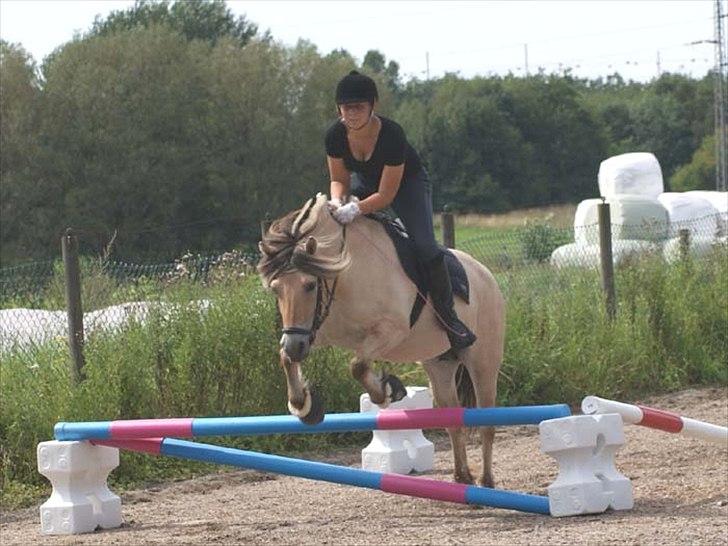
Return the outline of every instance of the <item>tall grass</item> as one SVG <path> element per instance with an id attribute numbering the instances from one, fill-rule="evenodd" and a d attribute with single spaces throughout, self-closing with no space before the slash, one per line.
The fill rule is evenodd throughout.
<path id="1" fill-rule="evenodd" d="M 73 388 L 66 342 L 61 338 L 29 352 L 0 354 L 0 484 L 4 506 L 15 505 L 44 483 L 36 471 L 35 444 L 51 438 L 53 424 L 60 421 L 179 416 L 224 416 L 286 413 L 285 378 L 277 362 L 278 338 L 274 300 L 261 289 L 258 277 L 233 275 L 210 285 L 188 282 L 175 283 L 162 291 L 164 303 L 143 322 L 128 322 L 121 331 L 98 331 L 86 341 L 86 382 Z M 636 262 L 617 270 L 618 313 L 615 322 L 606 320 L 597 272 L 586 270 L 556 271 L 543 264 L 526 269 L 498 274 L 508 300 L 506 352 L 499 384 L 499 403 L 505 405 L 556 402 L 576 403 L 587 393 L 629 398 L 699 383 L 727 384 L 728 324 L 728 260 L 723 249 L 709 258 L 668 266 L 655 259 Z M 334 349 L 315 350 L 304 366 L 305 374 L 320 390 L 329 412 L 356 411 L 361 387 L 349 376 L 346 351 Z M 209 466 L 126 454 L 114 478 L 117 482 L 132 483 L 211 470 Z M 364 444 L 364 434 L 218 439 L 225 444 L 267 451 L 290 451 L 355 442 Z M 426 380 L 420 367 L 411 365 L 393 370 L 407 384 L 423 384 Z M 197 301 L 212 302 L 201 311 Z"/>
<path id="2" fill-rule="evenodd" d="M 508 292 L 507 347 L 499 389 L 501 403 L 510 404 L 553 401 L 575 402 L 588 393 L 627 398 L 639 397 L 651 392 L 672 390 L 691 384 L 728 384 L 728 289 L 728 261 L 722 249 L 707 259 L 668 266 L 658 258 L 648 258 L 618 269 L 616 279 L 618 307 L 616 320 L 607 319 L 598 273 L 584 270 L 554 271 L 545 266 L 541 270 L 541 291 L 533 291 L 534 278 L 523 284 L 512 283 Z"/>
<path id="3" fill-rule="evenodd" d="M 20 484 L 43 484 L 36 471 L 35 444 L 52 438 L 52 427 L 57 421 L 106 420 L 125 418 L 188 416 L 228 416 L 287 413 L 285 379 L 279 367 L 275 305 L 269 294 L 264 293 L 256 276 L 249 276 L 239 281 L 208 287 L 185 284 L 165 291 L 165 305 L 153 312 L 144 324 L 129 322 L 122 331 L 97 333 L 88 339 L 85 348 L 87 378 L 79 388 L 73 388 L 67 347 L 61 338 L 32 351 L 2 355 L 0 362 L 0 395 L 4 409 L 0 414 L 0 484 L 3 494 L 18 494 Z M 321 349 L 305 364 L 305 372 L 311 383 L 318 386 L 329 411 L 356 411 L 360 390 L 348 373 L 347 356 L 342 350 Z M 125 457 L 121 469 L 113 475 L 121 481 L 155 479 L 201 466 L 171 461 L 150 461 L 143 457 Z M 342 436 L 271 437 L 223 439 L 228 444 L 267 450 L 275 449 L 296 450 L 315 444 L 324 446 L 338 443 Z M 200 312 L 200 305 L 189 305 L 203 297 L 212 302 L 206 311 Z"/>

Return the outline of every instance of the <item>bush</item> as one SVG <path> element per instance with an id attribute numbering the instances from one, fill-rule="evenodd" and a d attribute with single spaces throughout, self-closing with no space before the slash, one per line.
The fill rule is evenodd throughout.
<path id="1" fill-rule="evenodd" d="M 544 223 L 535 223 L 529 222 L 522 231 L 519 232 L 519 238 L 523 251 L 523 255 L 526 260 L 541 263 L 549 260 L 552 253 L 557 247 L 569 242 L 570 238 L 563 229 L 556 228 Z"/>

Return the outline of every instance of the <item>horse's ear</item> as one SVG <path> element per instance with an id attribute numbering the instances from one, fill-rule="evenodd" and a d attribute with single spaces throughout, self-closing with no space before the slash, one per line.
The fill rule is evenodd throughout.
<path id="1" fill-rule="evenodd" d="M 311 255 L 312 255 L 316 252 L 317 246 L 317 240 L 312 236 L 307 239 L 305 248 L 307 253 Z"/>

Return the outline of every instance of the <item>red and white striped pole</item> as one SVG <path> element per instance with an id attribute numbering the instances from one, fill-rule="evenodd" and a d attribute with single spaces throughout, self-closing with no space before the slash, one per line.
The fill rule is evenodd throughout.
<path id="1" fill-rule="evenodd" d="M 587 415 L 613 413 L 620 414 L 625 423 L 634 424 L 708 441 L 728 447 L 728 428 L 681 416 L 675 413 L 644 406 L 628 404 L 594 396 L 588 396 L 583 399 L 581 406 L 582 412 Z"/>

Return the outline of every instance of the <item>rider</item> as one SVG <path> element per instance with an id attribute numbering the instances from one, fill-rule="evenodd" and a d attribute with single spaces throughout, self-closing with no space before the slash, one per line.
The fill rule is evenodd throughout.
<path id="1" fill-rule="evenodd" d="M 418 256 L 426 268 L 434 306 L 448 336 L 452 348 L 456 350 L 470 346 L 477 338 L 458 318 L 455 312 L 450 280 L 443 253 L 435 239 L 432 218 L 432 199 L 431 186 L 417 153 L 408 142 L 401 126 L 392 120 L 375 113 L 378 97 L 376 84 L 371 78 L 356 71 L 352 71 L 340 80 L 336 88 L 335 98 L 340 118 L 326 131 L 325 146 L 331 182 L 330 191 L 334 217 L 342 224 L 347 224 L 360 214 L 369 214 L 390 206 L 401 220 L 414 243 Z M 341 204 L 349 193 L 360 199 Z"/>

